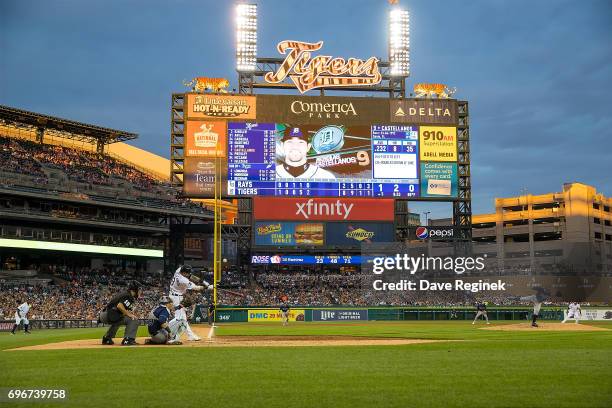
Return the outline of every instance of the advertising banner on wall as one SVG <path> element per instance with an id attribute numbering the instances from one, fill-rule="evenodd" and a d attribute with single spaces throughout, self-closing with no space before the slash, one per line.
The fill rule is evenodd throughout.
<path id="1" fill-rule="evenodd" d="M 394 223 L 353 222 L 348 223 L 327 223 L 325 230 L 325 239 L 326 245 L 349 247 L 359 247 L 362 243 L 385 242 L 391 242 L 395 241 L 394 230 Z"/>
<path id="2" fill-rule="evenodd" d="M 578 319 L 582 320 L 603 320 L 612 321 L 612 307 L 607 309 L 582 309 Z M 564 319 L 568 318 L 568 313 L 567 308 L 564 312 Z"/>
<path id="3" fill-rule="evenodd" d="M 453 162 L 457 161 L 457 131 L 456 127 L 428 126 L 419 126 L 420 155 L 421 161 L 434 161 Z"/>
<path id="4" fill-rule="evenodd" d="M 282 321 L 282 315 L 280 309 L 248 309 L 248 322 L 269 322 L 273 321 L 278 322 Z M 305 313 L 304 309 L 289 309 L 288 321 L 305 321 Z"/>
<path id="5" fill-rule="evenodd" d="M 312 312 L 312 321 L 345 321 L 368 320 L 368 310 L 322 310 L 314 309 Z"/>
<path id="6" fill-rule="evenodd" d="M 189 120 L 198 119 L 256 119 L 256 96 L 230 95 L 193 94 L 185 94 L 185 119 Z"/>
<path id="7" fill-rule="evenodd" d="M 254 228 L 254 237 L 255 245 L 262 246 L 313 246 L 311 245 L 320 246 L 324 245 L 324 223 L 307 223 L 285 222 L 256 222 Z"/>
<path id="8" fill-rule="evenodd" d="M 255 220 L 320 221 L 394 221 L 394 199 L 381 199 L 377 200 L 353 198 L 282 198 L 254 197 L 253 202 Z"/>
<path id="9" fill-rule="evenodd" d="M 394 100 L 390 101 L 390 116 L 392 122 L 422 124 L 457 124 L 457 100 L 413 99 L 405 99 L 401 100 Z"/>
<path id="10" fill-rule="evenodd" d="M 195 120 L 186 122 L 184 135 L 185 151 L 184 153 L 186 157 L 220 157 L 225 158 L 227 153 L 226 144 L 226 122 L 216 121 L 206 121 Z"/>
<path id="11" fill-rule="evenodd" d="M 413 239 L 440 241 L 454 240 L 458 239 L 459 235 L 458 230 L 453 226 L 420 226 L 409 229 L 410 233 L 410 238 Z"/>
<path id="12" fill-rule="evenodd" d="M 194 197 L 214 197 L 215 165 L 215 158 L 195 157 L 186 157 L 184 161 L 184 184 L 183 188 L 185 196 Z"/>
<path id="13" fill-rule="evenodd" d="M 452 198 L 457 197 L 457 192 L 458 188 L 457 183 L 457 163 L 421 163 L 421 197 Z"/>
<path id="14" fill-rule="evenodd" d="M 331 265 L 360 265 L 363 260 L 361 256 L 357 255 L 310 255 L 292 254 L 276 255 L 258 254 L 251 256 L 251 264 L 301 265 L 314 265 L 318 264 Z"/>
<path id="15" fill-rule="evenodd" d="M 272 222 L 256 221 L 254 227 L 254 245 L 259 246 L 318 246 L 329 245 L 341 247 L 359 247 L 362 243 L 385 242 L 394 242 L 394 224 L 390 222 L 331 222 L 327 223 L 317 222 L 307 222 L 303 223 L 291 222 Z"/>
<path id="16" fill-rule="evenodd" d="M 389 123 L 389 100 L 385 98 L 353 98 L 337 96 L 320 96 L 303 97 L 288 95 L 257 95 L 257 118 L 259 122 L 276 122 L 306 125 L 306 124 L 335 123 L 350 125 L 360 124 L 369 125 L 373 123 Z"/>

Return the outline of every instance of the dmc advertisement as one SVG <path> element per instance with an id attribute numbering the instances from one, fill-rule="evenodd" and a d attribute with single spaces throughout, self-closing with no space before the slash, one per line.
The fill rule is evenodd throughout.
<path id="1" fill-rule="evenodd" d="M 281 311 L 278 309 L 248 309 L 248 322 L 281 322 L 283 319 Z M 288 316 L 288 321 L 292 322 L 301 321 L 305 321 L 305 309 L 289 309 Z"/>
<path id="2" fill-rule="evenodd" d="M 453 198 L 457 197 L 457 191 L 458 187 L 457 180 L 457 163 L 421 163 L 421 197 L 449 198 Z"/>
<path id="3" fill-rule="evenodd" d="M 368 310 L 364 309 L 342 310 L 335 310 L 323 309 L 325 310 L 314 309 L 312 312 L 312 320 L 315 321 L 360 321 L 358 320 L 367 321 L 368 319 Z"/>
<path id="4" fill-rule="evenodd" d="M 255 220 L 322 221 L 394 221 L 394 199 L 380 199 L 376 200 L 353 198 L 282 198 L 254 197 L 253 202 L 253 216 Z"/>

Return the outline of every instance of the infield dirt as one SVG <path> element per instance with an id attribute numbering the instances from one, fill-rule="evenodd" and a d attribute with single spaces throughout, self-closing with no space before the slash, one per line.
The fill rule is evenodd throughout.
<path id="1" fill-rule="evenodd" d="M 211 341 L 204 336 L 201 341 L 187 341 L 180 345 L 144 345 L 145 337 L 138 338 L 139 347 L 212 347 L 294 347 L 323 346 L 381 346 L 418 344 L 438 342 L 443 340 L 384 338 L 338 336 L 215 336 Z M 39 350 L 93 349 L 106 348 L 125 348 L 119 345 L 121 339 L 115 339 L 115 345 L 109 346 L 101 345 L 99 339 L 76 340 L 15 348 L 6 351 Z"/>

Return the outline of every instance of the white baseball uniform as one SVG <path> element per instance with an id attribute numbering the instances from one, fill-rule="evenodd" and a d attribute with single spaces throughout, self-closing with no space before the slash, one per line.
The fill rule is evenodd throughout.
<path id="1" fill-rule="evenodd" d="M 18 307 L 16 312 L 15 313 L 15 324 L 18 325 L 23 322 L 24 326 L 29 324 L 29 320 L 27 318 L 27 313 L 28 313 L 30 309 L 30 305 L 26 302 L 25 302 L 19 306 Z"/>
<path id="2" fill-rule="evenodd" d="M 579 322 L 580 317 L 581 313 L 580 305 L 581 304 L 572 302 L 568 307 L 567 315 L 564 319 L 562 323 L 564 323 L 571 319 L 575 319 L 575 323 L 578 324 Z"/>
<path id="3" fill-rule="evenodd" d="M 179 320 L 184 321 L 185 330 L 189 340 L 200 340 L 200 337 L 193 332 L 188 322 L 187 317 L 186 310 L 179 306 L 182 301 L 187 290 L 201 290 L 205 287 L 211 286 L 205 281 L 203 281 L 204 286 L 197 285 L 191 281 L 186 277 L 182 275 L 180 271 L 182 267 L 179 267 L 175 272 L 175 273 L 170 284 L 170 290 L 169 297 L 173 302 L 175 309 L 174 320 Z"/>

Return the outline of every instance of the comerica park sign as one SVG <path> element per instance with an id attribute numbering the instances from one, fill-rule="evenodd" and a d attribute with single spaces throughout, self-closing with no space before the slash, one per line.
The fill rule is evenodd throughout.
<path id="1" fill-rule="evenodd" d="M 267 72 L 264 77 L 265 81 L 272 84 L 281 83 L 288 77 L 294 82 L 298 90 L 303 93 L 314 88 L 368 86 L 375 85 L 381 82 L 382 78 L 378 64 L 379 60 L 375 57 L 371 57 L 366 60 L 351 58 L 346 59 L 324 55 L 312 56 L 312 51 L 320 50 L 323 45 L 323 41 L 312 43 L 296 41 L 282 41 L 277 46 L 279 53 L 287 55 L 276 72 Z"/>

